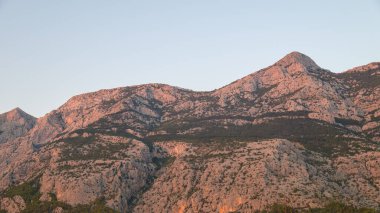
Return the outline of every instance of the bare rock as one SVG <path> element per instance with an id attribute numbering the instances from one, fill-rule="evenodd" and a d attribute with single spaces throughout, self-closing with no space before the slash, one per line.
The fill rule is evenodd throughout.
<path id="1" fill-rule="evenodd" d="M 1 207 L 0 209 L 6 210 L 9 213 L 19 213 L 26 208 L 26 206 L 25 202 L 21 196 L 15 196 L 12 198 L 7 198 L 9 197 L 3 198 L 1 200 Z"/>

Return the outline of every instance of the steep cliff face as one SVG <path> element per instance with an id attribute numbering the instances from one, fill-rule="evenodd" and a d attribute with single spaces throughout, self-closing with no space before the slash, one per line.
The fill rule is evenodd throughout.
<path id="1" fill-rule="evenodd" d="M 380 99 L 380 63 L 372 63 L 367 65 L 354 68 L 346 72 L 340 74 L 339 77 L 349 88 L 348 92 L 348 96 L 352 99 L 355 105 L 362 110 L 363 114 L 362 126 L 362 130 L 376 141 L 380 142 Z"/>
<path id="2" fill-rule="evenodd" d="M 26 113 L 20 109 L 16 108 L 4 114 L 0 114 L 0 143 L 4 143 L 13 139 L 24 136 L 29 130 L 33 128 L 36 122 L 36 118 Z"/>
<path id="3" fill-rule="evenodd" d="M 88 204 L 102 197 L 106 205 L 120 212 L 177 212 L 227 212 L 231 211 L 250 212 L 257 209 L 262 209 L 273 203 L 285 203 L 298 208 L 319 207 L 329 200 L 334 199 L 358 206 L 378 207 L 380 188 L 379 148 L 380 126 L 380 64 L 374 63 L 337 74 L 321 68 L 310 58 L 298 52 L 292 52 L 273 65 L 245 77 L 217 90 L 206 92 L 197 92 L 162 84 L 149 84 L 98 91 L 73 97 L 59 108 L 37 120 L 18 109 L 0 116 L 0 190 L 5 192 L 10 188 L 37 178 L 39 183 L 39 202 L 52 202 L 56 200 L 72 205 Z M 30 202 L 23 196 L 25 206 L 20 206 L 21 200 L 5 193 L 2 197 L 2 208 L 14 212 L 27 208 Z M 69 207 L 62 205 L 63 210 Z"/>
<path id="4" fill-rule="evenodd" d="M 107 205 L 122 212 L 128 211 L 129 207 L 128 201 L 132 199 L 144 186 L 148 184 L 157 166 L 153 162 L 149 147 L 140 141 L 119 137 L 96 134 L 85 137 L 75 137 L 57 141 L 55 145 L 50 145 L 45 150 L 51 153 L 48 165 L 41 178 L 41 186 L 40 191 L 42 194 L 41 200 L 51 201 L 50 193 L 53 193 L 58 200 L 74 205 L 85 203 L 89 203 L 100 197 L 104 197 L 107 201 Z"/>
<path id="5" fill-rule="evenodd" d="M 273 139 L 273 140 L 225 143 L 194 144 L 186 148 L 186 151 L 178 153 L 183 145 L 177 141 L 167 142 L 159 145 L 164 146 L 168 153 L 177 153 L 175 161 L 165 169 L 155 181 L 153 185 L 142 197 L 134 208 L 134 212 L 161 212 L 165 210 L 169 212 L 253 212 L 259 209 L 263 209 L 272 203 L 284 203 L 302 209 L 321 206 L 330 199 L 340 199 L 350 203 L 370 207 L 376 207 L 380 201 L 378 194 L 379 190 L 380 177 L 379 152 L 372 152 L 331 159 L 324 157 L 317 153 L 308 151 L 298 144 L 287 140 Z"/>

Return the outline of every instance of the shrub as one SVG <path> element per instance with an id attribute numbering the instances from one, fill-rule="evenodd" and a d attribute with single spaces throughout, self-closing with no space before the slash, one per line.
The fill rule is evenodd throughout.
<path id="1" fill-rule="evenodd" d="M 115 213 L 118 212 L 110 208 L 105 205 L 106 203 L 104 198 L 100 198 L 89 204 L 84 204 L 76 206 L 71 206 L 65 203 L 58 201 L 54 193 L 49 193 L 50 197 L 52 198 L 51 201 L 40 201 L 41 194 L 39 192 L 39 186 L 40 188 L 39 180 L 39 177 L 19 185 L 10 187 L 3 195 L 7 197 L 12 197 L 17 195 L 22 196 L 26 204 L 26 208 L 21 213 L 31 213 L 52 212 L 55 208 L 60 207 L 64 209 L 64 212 L 73 213 L 81 213 L 85 212 L 94 213 Z M 5 210 L 0 210 L 0 213 L 5 213 Z"/>
<path id="2" fill-rule="evenodd" d="M 262 213 L 314 213 L 379 213 L 380 211 L 374 209 L 368 208 L 358 208 L 350 205 L 346 205 L 346 204 L 334 201 L 327 203 L 324 207 L 320 208 L 304 209 L 298 209 L 287 206 L 283 204 L 273 204 L 272 206 L 268 207 L 268 210 L 264 210 L 260 212 Z"/>
<path id="3" fill-rule="evenodd" d="M 33 203 L 38 201 L 40 196 L 39 189 L 40 185 L 39 182 L 39 178 L 37 178 L 33 180 L 28 182 L 23 183 L 19 185 L 10 187 L 4 194 L 7 197 L 13 197 L 17 195 L 21 196 L 27 204 Z"/>

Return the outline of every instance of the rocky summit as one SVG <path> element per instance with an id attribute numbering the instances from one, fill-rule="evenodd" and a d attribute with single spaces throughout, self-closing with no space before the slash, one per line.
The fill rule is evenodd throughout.
<path id="1" fill-rule="evenodd" d="M 214 91 L 198 92 L 162 84 L 149 84 L 97 91 L 73 97 L 60 107 L 40 118 L 35 118 L 17 108 L 0 116 L 0 212 L 222 212 L 258 212 L 274 208 L 289 208 L 293 211 L 319 210 L 332 202 L 361 211 L 376 212 L 380 207 L 380 63 L 372 63 L 340 73 L 335 73 L 320 67 L 309 57 L 297 52 L 292 52 L 274 64 Z"/>

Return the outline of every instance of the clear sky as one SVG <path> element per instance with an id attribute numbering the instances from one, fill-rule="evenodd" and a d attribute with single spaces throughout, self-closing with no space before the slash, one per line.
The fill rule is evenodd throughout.
<path id="1" fill-rule="evenodd" d="M 101 89 L 155 82 L 169 84 L 195 90 L 211 90 L 222 86 L 257 70 L 270 65 L 288 53 L 295 50 L 304 53 L 312 58 L 321 66 L 335 72 L 340 72 L 353 67 L 375 61 L 380 61 L 380 0 L 320 0 L 316 1 L 294 0 L 283 1 L 275 0 L 106 0 L 0 0 L 0 114 L 17 106 L 35 116 L 41 116 L 63 104 L 70 96 Z"/>

